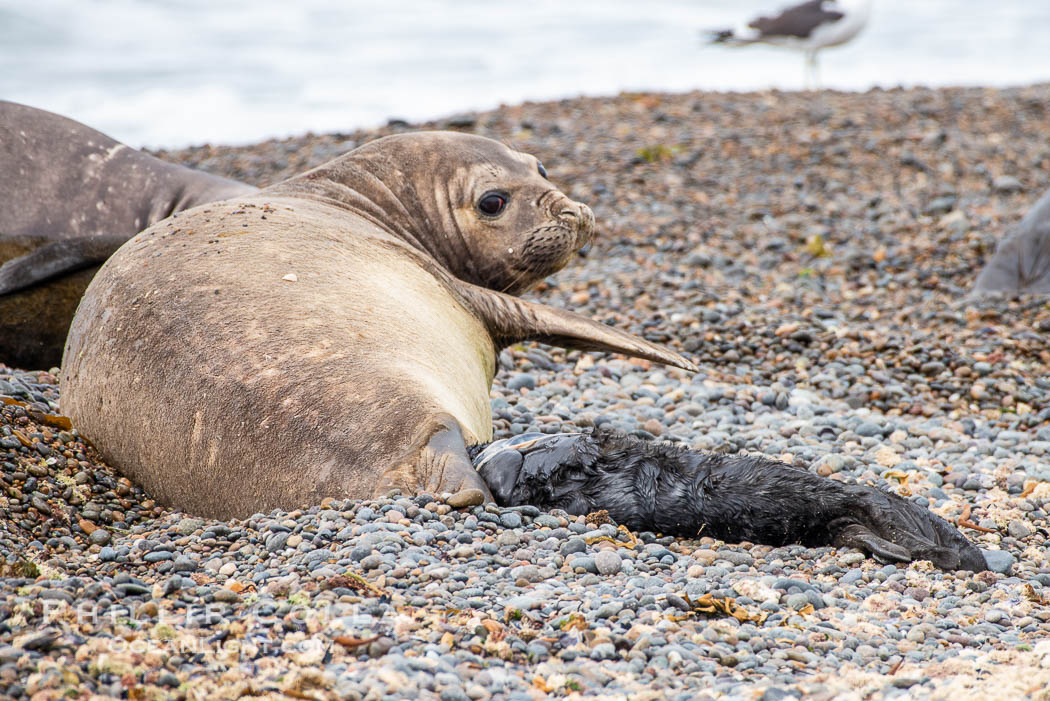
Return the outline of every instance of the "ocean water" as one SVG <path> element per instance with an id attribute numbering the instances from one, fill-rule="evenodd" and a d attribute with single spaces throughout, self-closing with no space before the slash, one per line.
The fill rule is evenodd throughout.
<path id="1" fill-rule="evenodd" d="M 803 85 L 803 58 L 795 52 L 769 47 L 730 49 L 703 45 L 701 29 L 728 26 L 784 4 L 778 0 L 533 0 L 524 3 L 471 0 L 389 0 L 385 2 L 307 0 L 0 0 L 0 96 L 71 116 L 134 146 L 181 146 L 206 142 L 238 144 L 306 132 L 341 131 L 380 124 L 391 118 L 420 120 L 523 101 L 634 91 L 800 89 Z M 875 0 L 870 25 L 853 43 L 821 53 L 821 86 L 863 91 L 874 86 L 1019 85 L 1050 81 L 1050 0 Z"/>

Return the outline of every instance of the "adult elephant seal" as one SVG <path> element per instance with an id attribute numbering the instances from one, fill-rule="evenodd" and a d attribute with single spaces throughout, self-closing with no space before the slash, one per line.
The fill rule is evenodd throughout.
<path id="1" fill-rule="evenodd" d="M 176 212 L 208 202 L 255 192 L 256 188 L 166 162 L 130 148 L 78 122 L 29 106 L 0 101 L 0 358 L 0 362 L 27 368 L 44 368 L 59 364 L 67 332 L 79 299 L 101 263 L 132 235 Z"/>
<path id="2" fill-rule="evenodd" d="M 381 138 L 313 170 L 253 195 L 197 208 L 158 223 L 133 238 L 106 262 L 85 293 L 73 322 L 63 359 L 62 408 L 109 462 L 146 487 L 159 501 L 204 516 L 226 518 L 319 502 L 324 497 L 363 498 L 396 487 L 412 492 L 452 492 L 473 486 L 492 498 L 471 464 L 466 446 L 491 440 L 489 394 L 499 348 L 528 338 L 574 348 L 616 351 L 690 369 L 692 364 L 677 354 L 578 315 L 512 297 L 565 265 L 594 234 L 593 213 L 552 187 L 537 159 L 485 138 L 455 133 L 424 132 Z"/>
<path id="3" fill-rule="evenodd" d="M 989 293 L 1022 294 L 1050 294 L 1050 190 L 1041 197 L 1007 237 L 1000 242 L 996 252 L 982 270 L 975 283 L 974 293 L 979 294 Z"/>

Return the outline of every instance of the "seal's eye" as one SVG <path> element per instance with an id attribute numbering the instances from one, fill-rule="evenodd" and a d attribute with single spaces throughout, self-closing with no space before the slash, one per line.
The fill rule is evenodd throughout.
<path id="1" fill-rule="evenodd" d="M 542 163 L 538 161 L 537 163 L 538 171 L 541 176 L 546 179 L 548 178 L 548 174 L 545 168 Z"/>
<path id="2" fill-rule="evenodd" d="M 477 207 L 480 212 L 487 216 L 494 216 L 498 215 L 505 209 L 508 199 L 505 195 L 494 192 L 490 192 L 483 195 L 478 202 Z"/>

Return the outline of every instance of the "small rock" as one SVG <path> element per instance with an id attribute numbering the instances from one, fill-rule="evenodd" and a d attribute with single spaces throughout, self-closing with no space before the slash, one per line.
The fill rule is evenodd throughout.
<path id="1" fill-rule="evenodd" d="M 157 684 L 160 686 L 165 686 L 171 688 L 178 687 L 181 683 L 178 677 L 173 672 L 163 672 L 157 679 Z"/>
<path id="2" fill-rule="evenodd" d="M 871 437 L 880 436 L 884 433 L 882 427 L 875 423 L 871 422 L 861 422 L 854 431 L 860 436 L 865 437 Z"/>
<path id="3" fill-rule="evenodd" d="M 612 550 L 603 550 L 594 555 L 595 566 L 600 574 L 608 576 L 616 574 L 620 572 L 622 565 L 622 558 L 618 553 Z"/>
<path id="4" fill-rule="evenodd" d="M 57 600 L 72 604 L 75 598 L 69 592 L 59 589 L 45 589 L 37 596 L 41 599 L 48 600 Z"/>
<path id="5" fill-rule="evenodd" d="M 986 621 L 994 624 L 1010 620 L 1008 615 L 1004 610 L 992 608 L 985 612 L 984 616 Z"/>
<path id="6" fill-rule="evenodd" d="M 50 629 L 45 631 L 33 632 L 18 637 L 12 640 L 14 647 L 26 650 L 37 650 L 42 651 L 46 650 L 60 637 L 61 633 L 57 630 Z"/>
<path id="7" fill-rule="evenodd" d="M 239 595 L 235 592 L 227 588 L 218 588 L 213 594 L 214 600 L 217 601 L 227 603 L 235 603 L 240 601 Z"/>
<path id="8" fill-rule="evenodd" d="M 901 456 L 894 451 L 890 446 L 884 445 L 878 448 L 875 453 L 876 462 L 883 467 L 893 467 L 899 464 L 902 460 Z"/>
<path id="9" fill-rule="evenodd" d="M 274 553 L 284 549 L 290 536 L 288 532 L 282 531 L 274 533 L 267 538 L 265 543 L 265 547 L 268 552 Z"/>
<path id="10" fill-rule="evenodd" d="M 931 215 L 935 215 L 944 214 L 954 209 L 957 203 L 957 197 L 953 196 L 943 196 L 934 199 L 925 207 L 924 214 Z"/>
<path id="11" fill-rule="evenodd" d="M 520 528 L 522 525 L 522 519 L 520 514 L 516 512 L 510 511 L 500 515 L 500 522 L 505 528 L 512 529 Z"/>
<path id="12" fill-rule="evenodd" d="M 197 563 L 185 556 L 178 556 L 174 561 L 172 569 L 175 572 L 192 572 L 197 570 Z"/>
<path id="13" fill-rule="evenodd" d="M 994 190 L 999 193 L 1006 194 L 1023 191 L 1025 189 L 1023 184 L 1017 177 L 1010 175 L 1001 175 L 994 179 L 992 185 Z"/>
<path id="14" fill-rule="evenodd" d="M 370 657 L 375 658 L 382 657 L 396 644 L 394 640 L 388 637 L 383 636 L 371 643 L 368 647 L 368 653 Z"/>
<path id="15" fill-rule="evenodd" d="M 381 555 L 377 554 L 372 554 L 361 560 L 361 567 L 365 570 L 371 570 L 379 568 L 383 563 L 383 559 Z"/>
<path id="16" fill-rule="evenodd" d="M 541 581 L 544 579 L 539 567 L 532 565 L 526 565 L 513 568 L 510 570 L 510 574 L 513 579 L 522 579 L 528 582 L 533 583 Z"/>
<path id="17" fill-rule="evenodd" d="M 195 518 L 184 518 L 179 521 L 175 529 L 178 534 L 184 536 L 191 535 L 203 526 L 203 521 Z"/>
<path id="18" fill-rule="evenodd" d="M 1007 528 L 1008 533 L 1015 538 L 1022 539 L 1032 534 L 1033 532 L 1026 524 L 1018 520 L 1009 521 Z"/>
<path id="19" fill-rule="evenodd" d="M 536 386 L 536 379 L 533 375 L 526 373 L 521 373 L 511 378 L 506 384 L 507 388 L 514 391 L 517 391 L 523 388 L 534 389 Z"/>
<path id="20" fill-rule="evenodd" d="M 446 503 L 453 508 L 461 508 L 479 505 L 484 502 L 484 493 L 479 489 L 472 488 L 462 490 L 454 494 L 447 499 Z"/>
<path id="21" fill-rule="evenodd" d="M 662 424 L 656 419 L 649 419 L 643 424 L 643 428 L 654 436 L 660 436 L 664 430 Z"/>
<path id="22" fill-rule="evenodd" d="M 1009 574 L 1015 561 L 1014 555 L 1008 552 L 999 550 L 982 550 L 987 564 L 990 570 L 1004 574 Z"/>

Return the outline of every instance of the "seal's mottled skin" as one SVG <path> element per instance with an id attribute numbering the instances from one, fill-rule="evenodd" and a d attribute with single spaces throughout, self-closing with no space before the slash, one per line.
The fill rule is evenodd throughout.
<path id="1" fill-rule="evenodd" d="M 613 350 L 691 369 L 691 363 L 674 353 L 584 317 L 511 297 L 563 266 L 594 234 L 593 214 L 552 187 L 535 158 L 478 136 L 426 131 L 377 140 L 312 171 L 252 195 L 196 208 L 161 222 L 131 239 L 103 266 L 85 294 L 71 328 L 64 359 L 62 410 L 107 459 L 163 502 L 200 515 L 226 518 L 314 503 L 325 497 L 368 497 L 393 487 L 435 493 L 473 487 L 489 493 L 470 463 L 466 446 L 491 439 L 489 390 L 500 346 L 532 338 L 571 347 Z M 507 206 L 496 214 L 485 214 L 483 202 L 497 192 Z"/>
<path id="2" fill-rule="evenodd" d="M 1000 242 L 996 252 L 981 271 L 975 283 L 974 292 L 978 294 L 997 292 L 1007 294 L 1050 294 L 1050 190 L 1043 195 L 1009 235 Z"/>
<path id="3" fill-rule="evenodd" d="M 131 236 L 173 213 L 204 203 L 256 191 L 253 187 L 169 163 L 130 148 L 86 126 L 52 113 L 0 100 L 0 357 L 0 362 L 27 368 L 45 368 L 59 363 L 68 327 L 81 295 L 101 262 Z"/>

